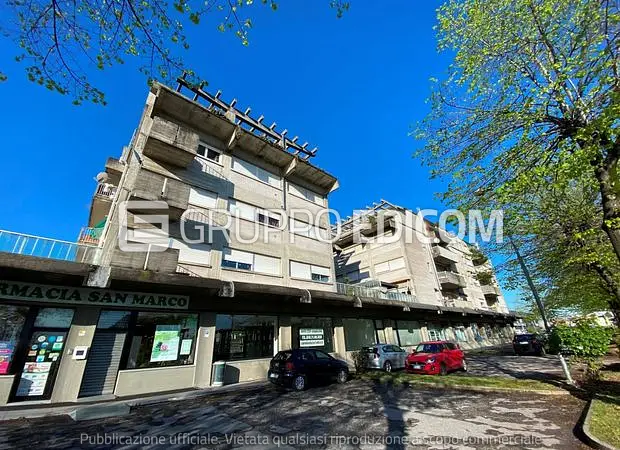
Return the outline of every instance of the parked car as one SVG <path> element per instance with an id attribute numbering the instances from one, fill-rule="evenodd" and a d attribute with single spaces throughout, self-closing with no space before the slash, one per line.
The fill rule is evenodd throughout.
<path id="1" fill-rule="evenodd" d="M 320 350 L 310 349 L 295 349 L 278 352 L 271 361 L 268 373 L 268 378 L 272 383 L 286 386 L 290 386 L 297 390 L 304 390 L 308 385 L 312 383 L 331 380 L 335 379 L 339 383 L 345 383 L 348 379 L 348 366 L 346 362 L 339 360 Z"/>
<path id="2" fill-rule="evenodd" d="M 382 369 L 389 373 L 394 369 L 401 369 L 405 367 L 405 362 L 407 354 L 405 350 L 398 346 L 390 344 L 377 344 L 362 348 L 362 352 L 366 353 L 367 357 L 366 367 L 370 369 Z"/>
<path id="3" fill-rule="evenodd" d="M 529 334 L 519 334 L 514 336 L 513 341 L 513 347 L 516 355 L 535 354 L 539 356 L 544 356 L 546 353 L 546 340 L 544 336 L 537 334 L 527 333 Z"/>
<path id="4" fill-rule="evenodd" d="M 418 344 L 413 353 L 407 356 L 405 370 L 410 373 L 433 374 L 446 375 L 448 372 L 456 370 L 467 371 L 467 364 L 463 352 L 458 345 L 447 341 L 431 341 Z"/>

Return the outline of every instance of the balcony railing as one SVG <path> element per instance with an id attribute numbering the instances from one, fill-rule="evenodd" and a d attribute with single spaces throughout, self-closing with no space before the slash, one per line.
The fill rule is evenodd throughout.
<path id="1" fill-rule="evenodd" d="M 465 287 L 465 282 L 464 278 L 460 275 L 454 272 L 442 271 L 443 272 L 438 272 L 438 276 L 439 282 L 443 285 L 447 287 Z"/>
<path id="2" fill-rule="evenodd" d="M 440 246 L 436 245 L 432 247 L 432 253 L 435 260 L 444 263 L 454 263 L 458 262 L 458 257 L 455 253 L 450 250 Z"/>
<path id="3" fill-rule="evenodd" d="M 103 229 L 103 228 L 83 227 L 80 232 L 78 239 L 78 243 L 98 245 Z"/>
<path id="4" fill-rule="evenodd" d="M 88 263 L 95 263 L 98 261 L 99 251 L 98 247 L 90 245 L 46 238 L 3 230 L 0 230 L 0 252 L 37 257 L 41 258 Z"/>
<path id="5" fill-rule="evenodd" d="M 95 195 L 112 199 L 115 195 L 117 191 L 117 187 L 114 185 L 107 183 L 99 183 L 96 190 Z"/>
<path id="6" fill-rule="evenodd" d="M 336 282 L 337 293 L 350 296 L 357 296 L 361 298 L 366 297 L 400 301 L 410 303 L 417 301 L 415 296 L 395 291 L 390 291 L 384 292 L 378 289 L 370 289 L 365 287 Z"/>
<path id="7" fill-rule="evenodd" d="M 500 291 L 498 287 L 494 285 L 481 285 L 481 288 L 483 295 L 488 296 L 498 296 L 500 295 Z"/>

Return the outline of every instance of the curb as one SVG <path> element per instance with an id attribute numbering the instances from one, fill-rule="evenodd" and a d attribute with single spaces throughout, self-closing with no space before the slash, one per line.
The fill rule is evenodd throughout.
<path id="1" fill-rule="evenodd" d="M 261 380 L 249 382 L 239 383 L 217 387 L 212 387 L 165 393 L 140 397 L 126 398 L 118 398 L 111 400 L 106 400 L 90 402 L 78 402 L 56 406 L 46 405 L 38 408 L 34 407 L 16 407 L 0 408 L 0 424 L 4 421 L 23 419 L 33 419 L 54 416 L 74 416 L 82 410 L 89 410 L 89 413 L 98 407 L 103 411 L 114 405 L 123 405 L 131 409 L 137 407 L 154 405 L 163 403 L 202 398 L 234 391 L 238 392 L 270 384 L 266 381 Z"/>
<path id="2" fill-rule="evenodd" d="M 582 424 L 582 430 L 586 439 L 587 443 L 594 448 L 601 450 L 618 450 L 617 448 L 599 439 L 592 434 L 590 430 L 590 425 L 592 409 L 592 402 L 599 399 L 596 395 L 595 397 L 589 400 L 587 406 L 587 413 L 585 418 Z"/>

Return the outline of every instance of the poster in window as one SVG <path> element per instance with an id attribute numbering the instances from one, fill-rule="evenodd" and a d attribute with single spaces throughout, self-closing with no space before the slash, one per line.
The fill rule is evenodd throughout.
<path id="1" fill-rule="evenodd" d="M 156 327 L 151 354 L 150 362 L 154 362 L 173 361 L 177 359 L 179 348 L 179 343 L 180 325 L 157 325 Z"/>
<path id="2" fill-rule="evenodd" d="M 299 344 L 300 348 L 316 347 L 325 346 L 324 337 L 324 330 L 317 328 L 299 328 Z"/>
<path id="3" fill-rule="evenodd" d="M 40 396 L 44 394 L 45 389 L 52 363 L 48 362 L 41 362 L 29 363 L 27 362 L 24 367 L 20 380 L 16 394 L 18 396 Z"/>
<path id="4" fill-rule="evenodd" d="M 0 341 L 0 374 L 8 374 L 9 365 L 13 355 L 14 349 L 14 343 L 10 341 Z"/>
<path id="5" fill-rule="evenodd" d="M 191 349 L 193 340 L 191 339 L 182 339 L 181 344 L 180 355 L 188 355 L 191 353 Z"/>

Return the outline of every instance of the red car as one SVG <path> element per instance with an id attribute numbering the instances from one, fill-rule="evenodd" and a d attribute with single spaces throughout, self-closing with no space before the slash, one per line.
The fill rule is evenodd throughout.
<path id="1" fill-rule="evenodd" d="M 449 371 L 458 370 L 467 371 L 467 363 L 464 357 L 464 354 L 457 344 L 445 341 L 429 341 L 420 343 L 413 352 L 406 358 L 405 370 L 410 373 L 433 374 L 446 375 Z"/>

